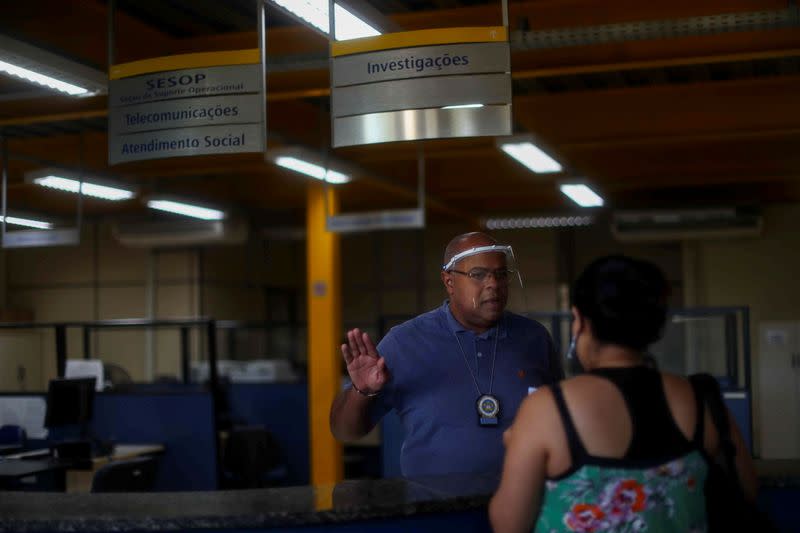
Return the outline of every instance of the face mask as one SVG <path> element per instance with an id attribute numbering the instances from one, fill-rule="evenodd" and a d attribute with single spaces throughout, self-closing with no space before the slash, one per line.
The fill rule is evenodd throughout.
<path id="1" fill-rule="evenodd" d="M 576 346 L 578 336 L 576 334 L 571 340 L 566 356 L 569 372 L 571 375 L 575 375 L 583 373 L 584 369 L 577 355 Z"/>

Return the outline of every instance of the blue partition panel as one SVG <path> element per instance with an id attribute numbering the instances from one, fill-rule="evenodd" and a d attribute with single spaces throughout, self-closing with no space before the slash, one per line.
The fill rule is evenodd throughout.
<path id="1" fill-rule="evenodd" d="M 724 392 L 724 400 L 741 432 L 748 449 L 752 453 L 753 449 L 752 444 L 751 421 L 749 397 L 748 393 L 742 391 L 740 392 Z"/>
<path id="2" fill-rule="evenodd" d="M 306 383 L 271 383 L 255 384 L 231 383 L 229 391 L 231 417 L 234 423 L 255 424 L 263 425 L 274 437 L 285 454 L 288 468 L 287 485 L 307 485 L 310 479 L 308 393 Z"/>
<path id="3" fill-rule="evenodd" d="M 800 531 L 800 486 L 775 487 L 762 487 L 759 491 L 759 505 L 769 516 L 781 532 L 787 533 Z"/>
<path id="4" fill-rule="evenodd" d="M 119 393 L 125 393 L 138 394 L 142 393 L 155 394 L 159 394 L 177 392 L 205 392 L 208 388 L 205 384 L 191 383 L 187 384 L 180 382 L 166 382 L 164 383 L 137 383 L 124 386 L 124 390 L 119 391 Z"/>
<path id="5" fill-rule="evenodd" d="M 171 491 L 215 490 L 217 486 L 216 475 L 217 456 L 214 429 L 212 396 L 207 393 L 134 394 L 100 394 L 96 396 L 92 432 L 96 438 L 112 440 L 119 443 L 162 443 L 167 449 L 160 459 L 156 490 Z"/>

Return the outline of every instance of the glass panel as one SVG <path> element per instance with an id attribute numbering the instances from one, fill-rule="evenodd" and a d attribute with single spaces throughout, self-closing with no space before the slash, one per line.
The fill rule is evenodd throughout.
<path id="1" fill-rule="evenodd" d="M 727 359 L 729 351 L 734 347 L 727 345 L 724 316 L 688 316 L 676 314 L 667 322 L 663 338 L 650 348 L 661 370 L 681 375 L 685 375 L 701 372 L 706 372 L 716 376 L 728 376 Z"/>

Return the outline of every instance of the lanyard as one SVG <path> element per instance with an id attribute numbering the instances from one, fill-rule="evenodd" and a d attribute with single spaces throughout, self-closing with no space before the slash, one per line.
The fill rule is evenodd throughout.
<path id="1" fill-rule="evenodd" d="M 499 321 L 496 327 L 494 343 L 492 354 L 492 361 L 488 394 L 491 395 L 492 391 L 497 347 L 500 331 Z M 453 332 L 463 357 L 466 366 L 471 376 L 479 396 L 483 394 L 480 389 L 477 379 L 470 366 L 465 352 L 458 336 L 456 332 Z M 476 361 L 476 373 L 478 369 L 477 360 Z"/>

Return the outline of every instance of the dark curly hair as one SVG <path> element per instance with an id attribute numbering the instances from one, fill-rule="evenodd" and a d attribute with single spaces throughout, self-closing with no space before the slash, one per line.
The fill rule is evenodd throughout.
<path id="1" fill-rule="evenodd" d="M 612 255 L 595 260 L 583 271 L 573 285 L 572 302 L 582 315 L 590 320 L 595 337 L 601 342 L 620 345 L 642 351 L 661 337 L 666 319 L 669 287 L 664 274 L 655 264 L 621 255 Z"/>

